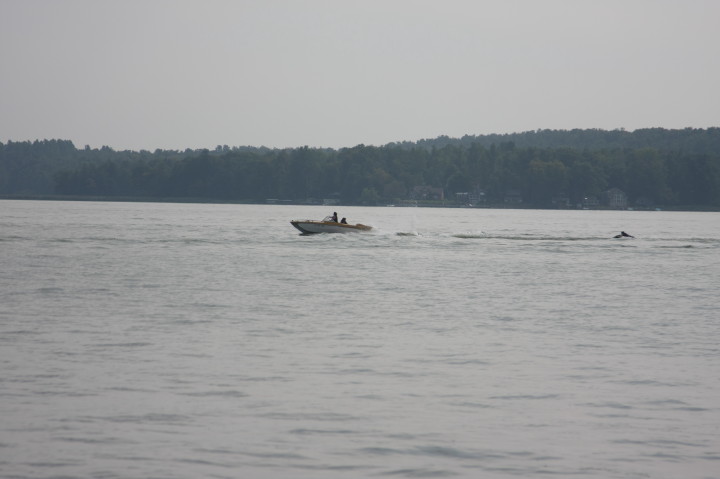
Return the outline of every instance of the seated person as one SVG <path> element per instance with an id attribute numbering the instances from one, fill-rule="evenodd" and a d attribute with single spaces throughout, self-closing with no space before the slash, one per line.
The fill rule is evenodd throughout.
<path id="1" fill-rule="evenodd" d="M 341 221 L 341 224 L 347 224 L 346 218 L 344 216 Z"/>

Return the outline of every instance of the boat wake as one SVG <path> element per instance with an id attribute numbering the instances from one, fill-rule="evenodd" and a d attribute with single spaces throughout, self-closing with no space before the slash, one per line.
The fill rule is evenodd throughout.
<path id="1" fill-rule="evenodd" d="M 478 233 L 462 233 L 452 234 L 451 236 L 456 238 L 463 239 L 483 239 L 488 238 L 487 234 L 480 232 L 476 232 Z"/>

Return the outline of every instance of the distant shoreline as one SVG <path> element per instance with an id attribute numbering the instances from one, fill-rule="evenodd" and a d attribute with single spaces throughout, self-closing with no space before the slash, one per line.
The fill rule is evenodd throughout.
<path id="1" fill-rule="evenodd" d="M 363 205 L 359 204 L 345 204 L 339 203 L 331 205 L 289 201 L 278 202 L 250 200 L 227 200 L 215 198 L 178 198 L 103 196 L 59 195 L 0 195 L 0 200 L 56 201 L 118 202 L 125 203 L 150 203 L 225 204 L 264 205 L 275 206 L 279 205 L 306 206 L 347 207 L 351 206 L 366 207 L 387 207 L 410 208 L 414 207 L 429 208 L 499 209 L 553 210 L 562 211 L 661 211 L 686 212 L 720 212 L 720 207 L 704 206 L 675 206 L 651 208 L 635 208 L 620 209 L 607 207 L 577 208 L 568 207 L 560 208 L 547 208 L 535 206 L 518 204 L 489 204 L 478 206 L 463 205 L 446 201 L 434 201 L 426 202 L 418 201 L 414 204 Z"/>

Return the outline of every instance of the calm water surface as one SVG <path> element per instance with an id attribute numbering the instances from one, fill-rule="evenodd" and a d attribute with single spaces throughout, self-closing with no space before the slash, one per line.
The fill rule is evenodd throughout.
<path id="1" fill-rule="evenodd" d="M 294 478 L 455 477 L 720 478 L 720 213 L 561 211 L 336 207 L 340 216 L 377 227 L 369 234 L 299 236 L 289 219 L 320 218 L 332 212 L 328 207 L 0 201 L 0 476 L 4 478 Z M 635 235 L 636 239 L 611 240 L 621 229 Z"/>

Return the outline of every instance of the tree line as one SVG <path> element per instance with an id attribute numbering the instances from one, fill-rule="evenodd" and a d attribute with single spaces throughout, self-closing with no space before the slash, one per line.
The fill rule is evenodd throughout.
<path id="1" fill-rule="evenodd" d="M 78 149 L 68 140 L 0 143 L 0 195 L 63 195 L 105 197 L 212 200 L 258 202 L 274 199 L 303 203 L 332 198 L 344 204 L 386 204 L 417 198 L 419 187 L 430 187 L 443 192 L 446 203 L 473 195 L 489 205 L 503 204 L 511 191 L 528 207 L 555 207 L 559 204 L 574 205 L 611 188 L 621 189 L 628 196 L 628 204 L 717 209 L 720 205 L 720 128 L 675 130 L 649 129 L 630 132 L 622 130 L 546 130 L 504 135 L 468 136 L 456 140 L 448 137 L 375 146 L 360 145 L 341 149 L 303 148 L 281 149 L 219 146 L 212 150 L 116 151 L 108 147 Z"/>

